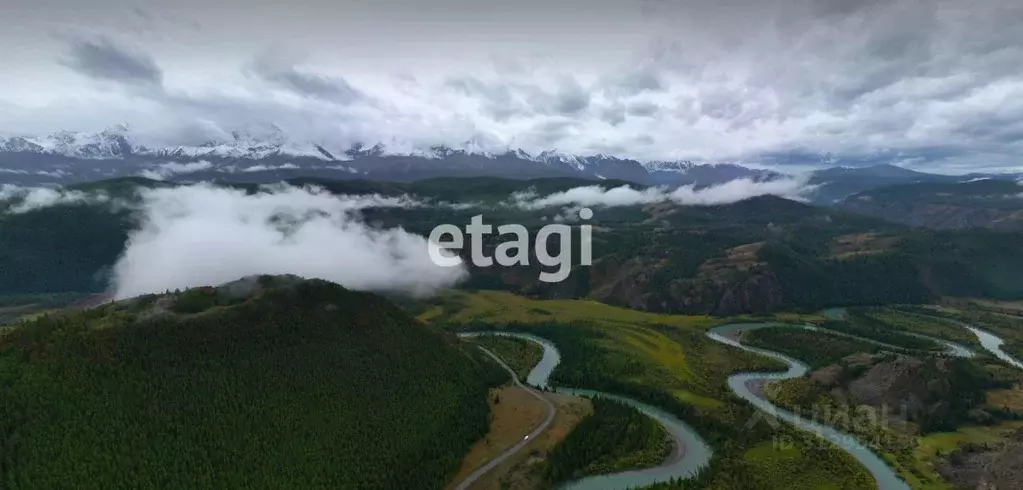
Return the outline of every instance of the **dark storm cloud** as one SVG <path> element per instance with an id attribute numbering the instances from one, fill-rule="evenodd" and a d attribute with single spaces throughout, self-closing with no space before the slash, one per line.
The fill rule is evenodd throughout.
<path id="1" fill-rule="evenodd" d="M 284 55 L 279 53 L 268 52 L 260 55 L 249 66 L 249 72 L 266 83 L 292 92 L 299 95 L 344 104 L 349 104 L 365 99 L 364 93 L 354 87 L 343 78 L 304 72 L 297 70 L 293 62 Z"/>
<path id="2" fill-rule="evenodd" d="M 90 37 L 78 37 L 71 39 L 67 54 L 59 62 L 81 74 L 94 79 L 136 85 L 158 87 L 162 85 L 163 72 L 150 56 L 140 50 L 123 45 L 105 36 Z"/>

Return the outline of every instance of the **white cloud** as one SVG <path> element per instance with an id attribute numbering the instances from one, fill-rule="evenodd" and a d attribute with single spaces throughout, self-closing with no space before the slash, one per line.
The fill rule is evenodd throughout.
<path id="1" fill-rule="evenodd" d="M 13 198 L 17 196 L 23 192 L 21 187 L 9 184 L 0 184 L 0 201 L 5 201 Z"/>
<path id="2" fill-rule="evenodd" d="M 5 211 L 9 214 L 22 214 L 53 206 L 89 203 L 102 203 L 109 202 L 110 198 L 107 194 L 99 192 L 85 192 L 60 188 L 38 187 L 28 188 L 3 183 L 0 187 L 0 202 L 8 201 L 9 206 Z"/>
<path id="3" fill-rule="evenodd" d="M 241 170 L 243 172 L 257 172 L 279 170 L 295 170 L 301 168 L 293 163 L 286 163 L 281 165 L 276 166 L 270 165 L 259 164 L 246 167 Z"/>
<path id="4" fill-rule="evenodd" d="M 214 167 L 210 161 L 200 160 L 202 161 L 190 162 L 186 163 L 170 162 L 163 163 L 149 169 L 144 170 L 140 175 L 154 180 L 164 180 L 175 175 L 194 173 L 210 169 Z"/>
<path id="5" fill-rule="evenodd" d="M 807 195 L 814 189 L 804 178 L 784 178 L 765 182 L 756 182 L 749 179 L 739 179 L 730 181 L 720 185 L 699 189 L 689 186 L 678 187 L 668 195 L 671 201 L 686 205 L 714 205 L 731 203 L 757 196 L 772 195 L 797 200 L 805 200 Z"/>
<path id="6" fill-rule="evenodd" d="M 330 280 L 351 288 L 365 290 L 396 290 L 424 294 L 455 284 L 465 276 L 465 269 L 437 267 L 429 258 L 427 239 L 400 229 L 375 229 L 360 221 L 359 210 L 371 207 L 410 207 L 418 204 L 406 197 L 358 196 L 334 196 L 317 188 L 299 188 L 283 185 L 268 186 L 253 194 L 201 184 L 183 187 L 143 190 L 141 212 L 144 218 L 141 228 L 132 234 L 124 252 L 114 267 L 116 295 L 121 298 L 173 289 L 224 283 L 245 276 L 257 274 L 293 274 Z"/>
<path id="7" fill-rule="evenodd" d="M 786 178 L 763 182 L 759 182 L 748 179 L 739 179 L 715 186 L 699 188 L 692 186 L 682 186 L 677 188 L 657 187 L 638 189 L 628 186 L 606 189 L 600 186 L 591 186 L 579 187 L 541 197 L 532 192 L 518 193 L 512 196 L 512 204 L 527 209 L 541 209 L 551 207 L 608 207 L 629 206 L 671 201 L 681 205 L 715 205 L 732 203 L 753 197 L 767 195 L 774 195 L 796 200 L 804 200 L 813 187 L 807 184 L 807 179 L 802 178 Z"/>

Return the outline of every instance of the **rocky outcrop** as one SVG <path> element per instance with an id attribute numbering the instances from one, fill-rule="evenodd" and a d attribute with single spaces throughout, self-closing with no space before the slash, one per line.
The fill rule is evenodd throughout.
<path id="1" fill-rule="evenodd" d="M 958 488 L 973 490 L 1006 490 L 1019 489 L 1023 480 L 1023 429 L 1010 435 L 1007 441 L 1001 444 L 964 444 L 943 458 L 936 464 L 936 468 L 941 476 L 954 484 Z"/>
<path id="2" fill-rule="evenodd" d="M 923 431 L 954 427 L 957 423 L 968 422 L 978 424 L 993 422 L 993 417 L 977 406 L 984 402 L 984 389 L 994 383 L 985 373 L 972 371 L 961 359 L 928 357 L 924 358 L 898 354 L 872 354 L 858 353 L 842 359 L 839 363 L 816 370 L 808 376 L 812 382 L 828 391 L 834 399 L 847 406 L 870 406 L 899 420 L 920 424 Z"/>

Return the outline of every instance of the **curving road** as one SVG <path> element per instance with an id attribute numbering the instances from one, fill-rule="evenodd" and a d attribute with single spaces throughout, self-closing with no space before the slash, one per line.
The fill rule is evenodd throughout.
<path id="1" fill-rule="evenodd" d="M 673 415 L 657 408 L 623 396 L 590 390 L 550 386 L 548 382 L 551 374 L 560 361 L 560 355 L 555 346 L 545 339 L 532 335 L 513 332 L 470 332 L 458 334 L 463 338 L 481 335 L 501 335 L 519 338 L 539 344 L 543 349 L 543 355 L 539 363 L 532 369 L 526 379 L 529 384 L 567 395 L 609 398 L 628 404 L 659 423 L 675 441 L 675 452 L 659 466 L 610 474 L 593 475 L 561 485 L 560 490 L 623 490 L 642 487 L 664 482 L 692 477 L 709 464 L 712 450 L 693 429 Z M 472 481 L 525 446 L 526 441 L 522 441 L 499 457 L 500 461 L 493 461 L 475 471 Z M 547 427 L 543 424 L 529 437 L 530 441 Z M 463 489 L 473 482 L 467 480 L 457 487 Z M 498 359 L 494 354 L 488 352 L 493 358 Z"/>
<path id="2" fill-rule="evenodd" d="M 555 415 L 555 406 L 545 397 L 532 388 L 522 384 L 517 375 L 503 360 L 486 348 L 478 346 L 482 351 L 491 357 L 509 372 L 515 385 L 523 389 L 544 403 L 547 408 L 547 414 L 544 420 L 523 439 L 490 461 L 475 470 L 456 486 L 454 490 L 465 490 L 483 475 L 522 449 L 538 435 L 548 428 L 552 422 Z"/>

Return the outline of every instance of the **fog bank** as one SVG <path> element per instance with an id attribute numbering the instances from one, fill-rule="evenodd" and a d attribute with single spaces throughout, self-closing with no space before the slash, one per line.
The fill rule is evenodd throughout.
<path id="1" fill-rule="evenodd" d="M 61 188 L 39 187 L 21 187 L 3 183 L 0 187 L 0 210 L 9 214 L 22 214 L 54 206 L 79 204 L 88 203 L 92 204 L 103 203 L 110 201 L 109 197 L 106 193 L 94 192 L 88 193 L 75 190 L 68 190 Z M 3 210 L 6 203 L 7 209 Z"/>
<path id="2" fill-rule="evenodd" d="M 691 185 L 676 188 L 654 187 L 640 190 L 626 185 L 608 190 L 598 186 L 589 186 L 579 187 L 541 197 L 533 193 L 519 193 L 512 197 L 513 203 L 525 209 L 541 209 L 551 207 L 610 207 L 638 205 L 669 201 L 682 205 L 714 205 L 727 204 L 758 196 L 771 195 L 797 200 L 805 200 L 805 196 L 813 189 L 804 178 L 787 178 L 764 182 L 759 182 L 748 179 L 738 179 L 714 186 L 699 188 Z"/>
<path id="3" fill-rule="evenodd" d="M 114 283 L 117 299 L 203 285 L 214 285 L 257 274 L 293 274 L 305 277 L 326 279 L 354 289 L 382 291 L 400 291 L 423 295 L 454 284 L 467 275 L 462 267 L 438 267 L 429 259 L 427 239 L 400 229 L 378 229 L 370 227 L 361 220 L 359 210 L 371 207 L 407 207 L 418 205 L 409 199 L 378 196 L 335 196 L 316 188 L 299 188 L 283 185 L 263 188 L 259 193 L 248 195 L 243 191 L 198 184 L 184 187 L 141 190 L 141 227 L 130 235 L 126 248 L 114 267 Z"/>

